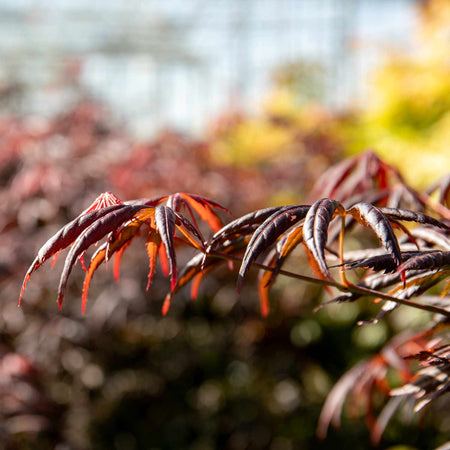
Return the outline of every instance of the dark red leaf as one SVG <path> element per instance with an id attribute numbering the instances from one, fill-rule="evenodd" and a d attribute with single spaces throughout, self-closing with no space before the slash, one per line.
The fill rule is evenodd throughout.
<path id="1" fill-rule="evenodd" d="M 346 211 L 353 216 L 357 221 L 367 227 L 369 227 L 373 230 L 380 241 L 391 255 L 391 256 L 398 266 L 402 262 L 401 253 L 397 239 L 387 217 L 376 207 L 367 203 L 360 203 L 355 205 L 350 210 Z"/>
<path id="2" fill-rule="evenodd" d="M 365 269 L 370 268 L 376 271 L 384 271 L 384 273 L 388 273 L 395 272 L 398 267 L 390 254 L 384 254 L 362 259 L 353 261 L 345 263 L 345 270 L 363 268 Z M 418 251 L 411 251 L 409 252 L 402 252 L 401 255 L 403 261 L 406 261 L 413 257 L 414 257 L 425 253 Z M 424 252 L 427 253 L 431 252 Z"/>
<path id="3" fill-rule="evenodd" d="M 288 206 L 281 208 L 266 219 L 256 230 L 253 234 L 251 239 L 248 245 L 242 261 L 237 284 L 237 290 L 240 292 L 245 276 L 251 264 L 262 252 L 266 250 L 286 231 L 305 217 L 310 207 L 306 205 L 299 205 L 295 206 Z"/>
<path id="4" fill-rule="evenodd" d="M 155 209 L 155 225 L 166 251 L 167 258 L 169 266 L 169 273 L 171 281 L 171 292 L 174 288 L 177 280 L 177 269 L 176 256 L 174 246 L 175 223 L 176 219 L 174 211 L 168 207 L 159 205 Z"/>
<path id="5" fill-rule="evenodd" d="M 111 232 L 114 231 L 122 225 L 133 218 L 133 216 L 141 210 L 148 207 L 139 205 L 135 206 L 123 205 L 118 205 L 119 209 L 113 210 L 96 221 L 78 236 L 67 256 L 61 276 L 58 291 L 58 303 L 61 308 L 68 279 L 72 269 L 79 256 L 89 247 L 104 237 Z M 93 212 L 99 212 L 104 210 L 102 210 Z"/>
<path id="6" fill-rule="evenodd" d="M 430 251 L 428 252 L 418 252 L 398 267 L 397 271 L 416 270 L 421 270 L 450 269 L 450 251 Z"/>
<path id="7" fill-rule="evenodd" d="M 222 228 L 217 232 L 214 235 L 211 239 L 207 249 L 207 252 L 211 251 L 217 244 L 237 235 L 248 235 L 254 232 L 258 226 L 273 214 L 283 208 L 282 206 L 275 206 L 277 207 L 272 207 L 255 211 L 234 220 Z"/>
<path id="8" fill-rule="evenodd" d="M 405 221 L 411 221 L 423 224 L 427 224 L 435 226 L 440 228 L 444 228 L 449 229 L 447 225 L 437 220 L 432 217 L 422 213 L 409 210 L 393 208 L 387 208 L 383 207 L 378 209 L 389 219 L 393 219 Z"/>
<path id="9" fill-rule="evenodd" d="M 114 277 L 118 282 L 119 276 L 120 259 L 124 251 L 138 233 L 140 226 L 140 222 L 134 221 L 121 230 L 118 236 L 102 244 L 92 257 L 84 279 L 82 294 L 82 313 L 84 314 L 87 301 L 87 296 L 90 282 L 94 273 L 103 261 L 108 261 L 114 253 L 115 255 L 114 267 L 113 269 Z"/>
<path id="10" fill-rule="evenodd" d="M 191 245 L 199 250 L 203 250 L 204 246 L 204 239 L 200 231 L 190 220 L 183 216 L 177 213 L 175 213 L 176 220 L 175 224 L 177 228 L 185 237 Z M 191 235 L 195 236 L 199 242 L 194 240 Z"/>
<path id="11" fill-rule="evenodd" d="M 306 215 L 303 227 L 303 242 L 315 260 L 322 275 L 326 277 L 331 277 L 325 260 L 324 252 L 327 241 L 328 231 L 328 227 L 335 214 L 336 210 L 340 215 L 344 214 L 344 208 L 338 201 L 325 198 L 319 200 L 313 204 Z"/>
<path id="12" fill-rule="evenodd" d="M 79 216 L 66 225 L 62 228 L 44 244 L 38 252 L 38 254 L 26 273 L 19 299 L 19 306 L 27 283 L 32 273 L 36 270 L 48 259 L 73 243 L 81 233 L 89 227 L 95 222 L 105 216 L 115 211 L 119 211 L 127 207 L 124 205 L 113 205 L 99 210 L 95 210 Z"/>

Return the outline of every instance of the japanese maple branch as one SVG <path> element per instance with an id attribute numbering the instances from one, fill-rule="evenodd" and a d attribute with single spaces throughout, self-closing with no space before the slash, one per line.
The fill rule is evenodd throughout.
<path id="1" fill-rule="evenodd" d="M 325 285 L 334 287 L 343 292 L 350 292 L 362 295 L 376 297 L 395 302 L 399 304 L 412 307 L 434 313 L 441 314 L 450 319 L 450 311 L 431 305 L 422 304 L 409 300 L 401 299 L 375 290 L 349 283 L 348 286 L 329 279 L 320 279 L 280 269 L 279 270 L 269 266 L 259 263 L 253 262 L 252 267 L 274 272 L 276 269 L 279 274 L 292 278 L 323 286 Z M 238 262 L 242 262 L 242 258 L 235 256 L 218 252 L 210 252 L 206 255 L 209 257 L 214 257 L 227 260 L 232 260 Z"/>

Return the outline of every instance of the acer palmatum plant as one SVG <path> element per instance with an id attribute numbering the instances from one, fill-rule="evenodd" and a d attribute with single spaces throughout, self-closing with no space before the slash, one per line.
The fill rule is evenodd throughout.
<path id="1" fill-rule="evenodd" d="M 409 307 L 434 313 L 426 329 L 413 335 L 397 336 L 376 356 L 355 366 L 338 382 L 325 403 L 318 427 L 318 435 L 323 438 L 330 423 L 337 425 L 347 396 L 354 404 L 351 415 L 365 414 L 374 443 L 378 443 L 385 425 L 404 399 L 417 399 L 416 411 L 437 399 L 447 398 L 450 391 L 449 355 L 448 348 L 450 309 L 448 301 L 450 265 L 450 213 L 448 209 L 449 183 L 444 180 L 431 189 L 439 191 L 437 200 L 432 199 L 428 193 L 419 193 L 406 185 L 398 171 L 382 161 L 371 151 L 346 161 L 331 169 L 319 180 L 313 195 L 320 198 L 308 204 L 276 206 L 251 212 L 224 225 L 218 212 L 230 213 L 225 207 L 202 196 L 182 192 L 153 199 L 121 201 L 111 193 L 103 194 L 86 210 L 65 226 L 42 246 L 25 276 L 19 301 L 32 274 L 48 259 L 57 257 L 62 250 L 69 248 L 60 279 L 57 297 L 58 305 L 62 306 L 69 277 L 76 263 L 80 260 L 86 271 L 82 295 L 82 311 L 85 311 L 89 285 L 96 269 L 114 256 L 114 275 L 118 279 L 120 261 L 124 251 L 138 235 L 143 239 L 149 259 L 148 289 L 152 281 L 158 259 L 170 282 L 170 288 L 162 307 L 163 314 L 167 315 L 173 295 L 181 288 L 192 282 L 191 296 L 195 300 L 202 278 L 212 269 L 228 261 L 231 271 L 236 263 L 240 264 L 236 292 L 240 293 L 251 268 L 259 270 L 258 290 L 263 317 L 269 313 L 269 289 L 280 275 L 325 287 L 332 299 L 318 305 L 317 310 L 330 303 L 353 302 L 362 299 L 383 303 L 377 316 L 366 322 L 376 322 L 400 306 Z M 346 248 L 347 235 L 367 228 L 379 242 L 379 246 L 352 250 Z M 285 269 L 287 262 L 297 248 L 303 248 L 310 270 L 307 274 Z M 198 252 L 179 272 L 176 254 L 180 244 L 194 248 Z M 393 396 L 377 419 L 374 412 L 374 393 Z M 396 371 L 403 385 L 392 390 L 387 377 L 388 368 Z M 425 366 L 414 377 L 411 363 L 417 359 Z M 98 245 L 88 264 L 84 264 L 85 254 L 93 245 Z M 210 238 L 205 239 L 203 222 L 215 233 Z"/>

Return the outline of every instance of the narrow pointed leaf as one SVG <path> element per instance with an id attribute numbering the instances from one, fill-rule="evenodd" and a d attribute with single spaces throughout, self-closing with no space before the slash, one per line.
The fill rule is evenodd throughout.
<path id="1" fill-rule="evenodd" d="M 443 247 L 445 250 L 450 251 L 450 239 L 444 234 L 443 230 L 426 227 L 418 227 L 411 230 L 410 229 L 410 233 L 417 239 L 423 240 L 425 242 L 430 245 L 434 245 L 436 246 Z"/>
<path id="2" fill-rule="evenodd" d="M 167 313 L 172 298 L 178 290 L 192 281 L 191 296 L 192 300 L 196 298 L 199 285 L 201 281 L 207 273 L 217 267 L 226 263 L 225 259 L 210 257 L 204 262 L 203 253 L 198 253 L 186 264 L 179 275 L 175 286 L 172 292 L 167 295 L 163 307 L 163 313 Z M 243 244 L 240 242 L 236 243 L 231 243 L 227 246 L 220 249 L 222 253 L 231 255 L 241 252 Z"/>
<path id="3" fill-rule="evenodd" d="M 338 201 L 325 198 L 314 203 L 309 210 L 305 218 L 305 222 L 303 228 L 303 240 L 305 245 L 315 260 L 321 273 L 326 277 L 331 277 L 326 263 L 324 254 L 328 233 L 328 226 L 333 218 L 336 211 L 340 214 L 344 214 L 344 209 Z"/>
<path id="4" fill-rule="evenodd" d="M 182 197 L 181 197 L 180 193 L 176 193 L 171 195 L 170 195 L 168 199 L 167 198 L 166 206 L 170 208 L 175 212 L 176 212 L 180 211 L 181 207 L 182 206 L 184 202 Z"/>
<path id="5" fill-rule="evenodd" d="M 280 244 L 273 272 L 271 272 L 268 282 L 269 285 L 274 283 L 284 263 L 289 256 L 292 252 L 303 240 L 303 227 L 296 227 L 289 232 L 283 239 L 279 241 L 279 245 Z"/>
<path id="6" fill-rule="evenodd" d="M 191 281 L 198 273 L 206 273 L 211 270 L 220 265 L 230 262 L 225 259 L 217 258 L 211 256 L 204 261 L 203 255 L 202 253 L 198 253 L 187 262 L 180 274 L 178 278 L 174 293 Z M 224 255 L 233 255 L 241 252 L 245 243 L 238 242 L 234 242 L 227 246 L 220 248 L 220 253 Z"/>
<path id="7" fill-rule="evenodd" d="M 357 158 L 349 158 L 333 166 L 324 173 L 317 181 L 314 187 L 313 196 L 314 201 L 318 197 L 336 197 L 336 192 L 339 186 L 348 175 L 358 162 Z"/>
<path id="8" fill-rule="evenodd" d="M 81 233 L 95 222 L 105 216 L 114 211 L 124 209 L 125 205 L 113 205 L 99 210 L 95 210 L 80 216 L 73 220 L 62 228 L 41 247 L 36 257 L 26 273 L 20 295 L 19 304 L 20 305 L 26 285 L 32 273 L 36 270 L 48 259 L 73 243 Z"/>
<path id="9" fill-rule="evenodd" d="M 58 291 L 58 303 L 61 308 L 64 297 L 66 286 L 72 269 L 79 256 L 89 247 L 100 240 L 108 234 L 133 218 L 136 213 L 146 207 L 142 206 L 117 205 L 122 207 L 112 211 L 96 221 L 79 236 L 74 243 L 67 256 L 61 276 Z"/>
<path id="10" fill-rule="evenodd" d="M 208 206 L 212 208 L 220 210 L 226 213 L 231 215 L 231 213 L 227 208 L 220 204 L 212 200 L 205 197 L 200 196 L 196 194 L 186 193 L 180 193 L 181 197 L 183 197 L 186 201 L 193 200 L 202 205 Z"/>
<path id="11" fill-rule="evenodd" d="M 159 245 L 158 255 L 162 271 L 164 275 L 164 276 L 168 277 L 170 272 L 169 263 L 166 250 L 164 245 L 162 242 L 160 246 Z"/>
<path id="12" fill-rule="evenodd" d="M 261 314 L 263 317 L 267 317 L 269 312 L 269 307 L 270 303 L 269 299 L 270 283 L 272 272 L 267 270 L 260 270 L 258 278 L 258 290 L 260 301 Z M 270 267 L 274 267 L 277 259 L 277 253 L 274 248 L 269 254 L 265 260 L 263 264 Z"/>
<path id="13" fill-rule="evenodd" d="M 126 201 L 123 204 L 135 206 L 133 205 L 139 205 L 155 207 L 165 201 L 170 197 L 166 195 L 167 196 L 162 196 L 154 198 L 144 198 Z"/>
<path id="14" fill-rule="evenodd" d="M 385 254 L 381 255 L 378 255 L 364 259 L 348 262 L 345 263 L 345 270 L 363 268 L 365 269 L 370 268 L 376 271 L 384 271 L 384 273 L 388 273 L 395 272 L 398 267 L 390 254 Z M 429 252 L 410 251 L 412 252 L 402 252 L 401 255 L 403 261 L 405 262 L 411 258 L 426 253 L 431 253 Z"/>
<path id="15" fill-rule="evenodd" d="M 203 250 L 204 246 L 204 239 L 200 232 L 194 225 L 194 224 L 185 217 L 179 214 L 175 213 L 176 219 L 176 224 L 175 222 L 176 227 L 183 235 L 192 246 L 199 250 Z M 194 239 L 193 239 L 192 235 L 196 237 L 200 242 L 198 242 Z"/>
<path id="16" fill-rule="evenodd" d="M 375 233 L 377 237 L 391 255 L 396 264 L 400 265 L 402 261 L 401 257 L 401 253 L 397 239 L 387 217 L 376 207 L 367 203 L 360 203 L 355 205 L 348 211 L 357 221 L 365 226 L 370 227 Z"/>
<path id="17" fill-rule="evenodd" d="M 121 255 L 127 246 L 128 246 L 139 231 L 140 224 L 136 222 L 132 222 L 121 230 L 117 238 L 109 240 L 101 245 L 92 257 L 84 279 L 82 294 L 82 313 L 84 314 L 87 301 L 87 296 L 90 283 L 94 273 L 103 261 L 108 261 L 114 253 L 115 255 L 115 259 L 113 271 L 115 280 L 118 281 L 119 277 L 119 268 Z"/>
<path id="18" fill-rule="evenodd" d="M 450 251 L 432 251 L 430 252 L 420 252 L 419 254 L 415 255 L 406 261 L 398 267 L 397 271 L 416 270 L 421 270 L 425 269 L 429 270 L 442 269 L 450 269 Z"/>
<path id="19" fill-rule="evenodd" d="M 87 297 L 90 284 L 93 275 L 96 270 L 101 264 L 105 260 L 107 249 L 105 244 L 100 248 L 96 252 L 92 257 L 88 269 L 85 275 L 82 292 L 82 313 L 84 315 L 87 302 L 88 297 Z"/>
<path id="20" fill-rule="evenodd" d="M 169 273 L 171 281 L 171 289 L 173 292 L 177 278 L 177 271 L 176 256 L 174 246 L 175 223 L 176 219 L 174 211 L 170 208 L 163 206 L 157 206 L 155 209 L 155 220 L 156 228 L 160 236 L 165 248 L 169 267 Z"/>
<path id="21" fill-rule="evenodd" d="M 116 282 L 119 282 L 120 276 L 120 266 L 122 257 L 125 250 L 131 243 L 131 240 L 129 240 L 120 247 L 115 253 L 114 257 L 113 274 L 114 278 Z"/>
<path id="22" fill-rule="evenodd" d="M 172 298 L 172 294 L 170 293 L 168 293 L 165 298 L 162 306 L 162 310 L 161 311 L 163 316 L 166 316 L 170 307 L 171 302 Z"/>
<path id="23" fill-rule="evenodd" d="M 222 224 L 221 220 L 217 214 L 211 209 L 213 208 L 220 209 L 228 213 L 230 213 L 226 208 L 222 206 L 217 203 L 197 195 L 192 194 L 180 193 L 180 195 L 185 201 L 191 205 L 194 210 L 198 213 L 202 220 L 208 223 L 212 230 L 216 232 L 222 228 Z"/>
<path id="24" fill-rule="evenodd" d="M 387 287 L 392 286 L 399 282 L 401 278 L 399 273 L 393 272 L 394 273 L 380 274 L 375 274 L 366 278 L 362 281 L 356 285 L 364 287 L 374 290 L 378 290 Z"/>
<path id="25" fill-rule="evenodd" d="M 146 243 L 146 249 L 149 260 L 149 267 L 148 280 L 146 288 L 147 292 L 148 291 L 154 276 L 157 260 L 158 254 L 160 247 L 161 243 L 161 239 L 158 233 L 157 234 L 154 230 L 150 230 Z"/>
<path id="26" fill-rule="evenodd" d="M 405 221 L 410 221 L 422 224 L 426 224 L 435 226 L 441 228 L 449 229 L 449 227 L 444 223 L 437 220 L 432 217 L 422 213 L 409 210 L 401 209 L 380 207 L 379 210 L 381 212 L 390 219 L 393 219 Z"/>
<path id="27" fill-rule="evenodd" d="M 209 251 L 213 248 L 220 242 L 237 235 L 248 235 L 254 232 L 258 226 L 259 226 L 270 216 L 285 207 L 279 206 L 275 207 L 272 207 L 255 211 L 234 220 L 216 232 L 210 241 L 207 251 Z"/>
<path id="28" fill-rule="evenodd" d="M 185 266 L 181 272 L 177 280 L 177 283 L 172 293 L 172 295 L 176 293 L 179 289 L 186 285 L 192 280 L 201 274 L 205 274 L 211 269 L 215 267 L 220 264 L 224 264 L 226 262 L 224 260 L 216 259 L 209 259 L 207 267 L 202 269 L 201 267 L 203 259 L 203 254 L 199 253 L 192 258 Z M 195 289 L 198 289 L 198 285 L 194 290 L 195 295 Z"/>
<path id="29" fill-rule="evenodd" d="M 152 219 L 154 216 L 154 208 L 145 208 L 134 215 L 133 220 L 119 231 L 117 237 L 113 237 L 117 232 L 112 233 L 113 236 L 107 241 L 108 250 L 106 256 L 106 261 L 115 253 L 115 257 L 113 271 L 114 277 L 116 281 L 119 281 L 120 271 L 120 266 L 121 258 L 125 249 L 131 244 L 131 242 L 139 232 L 142 223 Z"/>
<path id="30" fill-rule="evenodd" d="M 237 286 L 238 293 L 240 292 L 246 274 L 249 269 L 251 264 L 262 252 L 266 250 L 286 231 L 305 217 L 309 209 L 309 206 L 301 205 L 296 206 L 290 206 L 282 208 L 267 218 L 254 232 L 245 252 L 240 268 Z"/>
<path id="31" fill-rule="evenodd" d="M 420 274 L 408 279 L 404 286 L 402 285 L 392 289 L 389 294 L 402 299 L 408 299 L 414 296 L 422 294 L 442 280 L 448 277 L 449 272 L 447 271 L 433 272 L 435 271 L 428 271 Z"/>
<path id="32" fill-rule="evenodd" d="M 201 281 L 202 281 L 206 274 L 205 272 L 201 272 L 197 274 L 196 274 L 192 280 L 191 287 L 190 296 L 191 294 L 191 300 L 194 301 L 198 298 L 198 293 Z"/>
<path id="33" fill-rule="evenodd" d="M 441 299 L 442 298 L 446 296 L 449 295 L 450 291 L 450 278 L 446 283 L 443 290 L 442 291 L 440 295 Z"/>

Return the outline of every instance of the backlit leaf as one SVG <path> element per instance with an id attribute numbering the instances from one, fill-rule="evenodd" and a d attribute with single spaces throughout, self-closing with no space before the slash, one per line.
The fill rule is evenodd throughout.
<path id="1" fill-rule="evenodd" d="M 82 294 L 82 313 L 84 314 L 87 301 L 87 296 L 89 287 L 93 274 L 103 261 L 109 260 L 114 253 L 115 255 L 114 267 L 113 269 L 114 277 L 118 282 L 120 260 L 122 253 L 139 231 L 140 223 L 135 221 L 134 221 L 123 228 L 117 237 L 107 241 L 102 244 L 92 257 L 84 279 Z"/>
<path id="2" fill-rule="evenodd" d="M 148 290 L 150 286 L 154 276 L 157 259 L 159 250 L 161 243 L 161 239 L 159 234 L 154 230 L 150 230 L 147 238 L 146 245 L 146 249 L 149 260 L 149 267 L 148 280 L 146 290 Z"/>
<path id="3" fill-rule="evenodd" d="M 260 300 L 261 315 L 264 317 L 267 317 L 269 312 L 269 295 L 270 283 L 272 272 L 268 270 L 260 270 L 258 277 L 258 292 Z M 268 255 L 263 264 L 270 267 L 274 267 L 277 259 L 277 253 L 274 248 Z"/>
<path id="4" fill-rule="evenodd" d="M 121 210 L 127 207 L 124 205 L 114 205 L 99 210 L 95 210 L 79 216 L 63 227 L 42 246 L 38 252 L 38 254 L 26 273 L 20 295 L 19 302 L 19 306 L 27 283 L 32 273 L 37 269 L 48 259 L 60 251 L 73 243 L 81 233 L 95 222 L 105 216 L 115 211 Z"/>
<path id="5" fill-rule="evenodd" d="M 61 308 L 68 279 L 72 269 L 79 256 L 89 247 L 128 221 L 132 219 L 137 212 L 146 207 L 139 205 L 135 206 L 123 205 L 118 205 L 116 209 L 100 218 L 78 236 L 67 256 L 65 262 L 62 272 L 58 289 L 58 303 Z M 104 210 L 102 210 L 93 212 L 99 212 Z"/>
<path id="6" fill-rule="evenodd" d="M 198 213 L 202 220 L 208 223 L 212 230 L 216 232 L 222 228 L 222 223 L 218 215 L 214 212 L 212 208 L 219 209 L 229 214 L 228 209 L 217 203 L 203 197 L 193 194 L 180 193 L 179 195 Z"/>
<path id="7" fill-rule="evenodd" d="M 87 302 L 87 298 L 89 286 L 93 275 L 96 270 L 101 264 L 105 259 L 106 253 L 107 251 L 105 243 L 92 257 L 87 271 L 86 272 L 84 279 L 82 293 L 82 313 L 84 315 Z"/>

